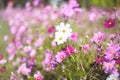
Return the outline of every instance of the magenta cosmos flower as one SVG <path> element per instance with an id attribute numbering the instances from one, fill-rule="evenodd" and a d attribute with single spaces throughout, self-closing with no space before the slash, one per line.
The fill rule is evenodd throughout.
<path id="1" fill-rule="evenodd" d="M 64 48 L 61 50 L 65 53 L 66 53 L 67 56 L 69 56 L 74 53 L 75 49 L 71 46 L 68 46 Z"/>
<path id="2" fill-rule="evenodd" d="M 43 76 L 39 71 L 35 74 L 34 75 L 35 80 L 43 80 Z"/>
<path id="3" fill-rule="evenodd" d="M 60 63 L 66 58 L 66 52 L 65 54 L 62 50 L 61 52 L 58 52 L 55 57 L 57 62 Z"/>
<path id="4" fill-rule="evenodd" d="M 114 27 L 116 22 L 115 23 L 115 19 L 110 18 L 104 22 L 105 29 L 106 28 L 110 28 Z"/>
<path id="5" fill-rule="evenodd" d="M 53 33 L 55 30 L 56 29 L 52 26 L 48 28 L 48 32 L 51 33 Z"/>
<path id="6" fill-rule="evenodd" d="M 94 37 L 90 40 L 93 42 L 98 43 L 104 40 L 105 36 L 105 34 L 101 32 L 96 32 L 98 33 L 94 33 Z"/>

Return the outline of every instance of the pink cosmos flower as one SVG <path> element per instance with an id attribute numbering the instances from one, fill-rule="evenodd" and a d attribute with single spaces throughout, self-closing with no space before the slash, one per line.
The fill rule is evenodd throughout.
<path id="1" fill-rule="evenodd" d="M 45 70 L 48 71 L 52 70 L 52 67 L 51 62 L 49 62 L 45 60 L 44 60 L 42 64 L 43 65 Z"/>
<path id="2" fill-rule="evenodd" d="M 30 46 L 25 46 L 23 49 L 25 53 L 27 53 L 31 51 L 32 49 L 32 47 Z"/>
<path id="3" fill-rule="evenodd" d="M 93 42 L 98 43 L 104 40 L 105 38 L 105 34 L 101 32 L 96 32 L 98 33 L 94 33 L 94 37 L 90 40 Z"/>
<path id="4" fill-rule="evenodd" d="M 114 27 L 116 23 L 115 19 L 110 18 L 104 22 L 105 29 L 106 28 L 110 28 Z"/>
<path id="5" fill-rule="evenodd" d="M 90 47 L 89 44 L 86 44 L 82 45 L 82 50 L 87 53 Z"/>
<path id="6" fill-rule="evenodd" d="M 56 48 L 57 44 L 56 41 L 53 40 L 51 44 L 52 46 L 52 47 Z"/>
<path id="7" fill-rule="evenodd" d="M 55 58 L 54 57 L 53 55 L 49 49 L 46 50 L 46 54 L 45 61 L 51 62 L 49 61 L 51 61 Z"/>
<path id="8" fill-rule="evenodd" d="M 114 61 L 107 62 L 103 62 L 103 68 L 105 69 L 105 73 L 117 73 L 117 69 L 115 67 L 115 61 L 113 60 Z"/>
<path id="9" fill-rule="evenodd" d="M 38 39 L 34 44 L 35 47 L 39 47 L 43 42 L 43 39 L 41 37 L 39 38 Z"/>
<path id="10" fill-rule="evenodd" d="M 72 46 L 68 46 L 66 47 L 61 50 L 65 53 L 66 53 L 67 56 L 69 56 L 73 54 L 74 52 L 74 48 Z"/>
<path id="11" fill-rule="evenodd" d="M 8 61 L 6 59 L 2 59 L 1 61 L 0 59 L 0 64 L 3 65 Z"/>
<path id="12" fill-rule="evenodd" d="M 79 5 L 76 0 L 70 0 L 69 3 L 69 5 L 65 6 L 62 8 L 60 9 L 62 10 L 60 10 L 63 15 L 67 17 L 71 17 L 76 13 L 76 9 L 80 9 L 78 7 Z"/>
<path id="13" fill-rule="evenodd" d="M 68 38 L 71 40 L 75 43 L 78 41 L 78 34 L 74 32 L 72 32 L 71 36 Z"/>
<path id="14" fill-rule="evenodd" d="M 34 57 L 31 57 L 28 61 L 29 66 L 30 65 L 34 65 L 35 62 Z"/>
<path id="15" fill-rule="evenodd" d="M 35 80 L 43 80 L 43 76 L 38 70 L 36 74 L 34 74 L 34 76 Z"/>
<path id="16" fill-rule="evenodd" d="M 62 8 L 61 9 L 61 13 L 66 16 L 69 17 L 70 17 L 75 14 L 73 8 L 69 7 L 70 6 L 66 6 Z M 69 14 L 68 15 L 68 13 L 69 13 Z"/>
<path id="17" fill-rule="evenodd" d="M 113 46 L 108 46 L 108 47 L 104 54 L 105 54 L 105 58 L 109 60 L 111 60 L 120 54 L 119 49 L 120 51 L 120 47 L 117 45 L 111 45 Z"/>
<path id="18" fill-rule="evenodd" d="M 32 49 L 30 52 L 30 57 L 34 57 L 36 54 L 37 53 L 35 49 Z"/>
<path id="19" fill-rule="evenodd" d="M 57 62 L 60 63 L 66 58 L 66 52 L 65 54 L 62 50 L 61 52 L 58 52 L 55 57 Z"/>
<path id="20" fill-rule="evenodd" d="M 34 6 L 38 6 L 40 0 L 33 0 L 33 4 Z"/>
<path id="21" fill-rule="evenodd" d="M 4 38 L 5 43 L 8 39 L 8 35 L 5 35 Z"/>
<path id="22" fill-rule="evenodd" d="M 26 63 L 23 63 L 18 69 L 17 71 L 19 75 L 20 73 L 28 76 L 31 71 L 31 69 L 29 68 L 27 68 Z"/>

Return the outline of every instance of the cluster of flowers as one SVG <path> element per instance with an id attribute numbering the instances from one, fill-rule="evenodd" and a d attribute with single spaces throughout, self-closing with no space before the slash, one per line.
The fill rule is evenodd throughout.
<path id="1" fill-rule="evenodd" d="M 69 0 L 69 3 L 60 7 L 54 8 L 51 6 L 44 6 L 43 4 L 39 3 L 39 0 L 34 0 L 33 5 L 34 3 L 34 8 L 32 8 L 31 4 L 27 3 L 25 9 L 18 9 L 10 8 L 6 9 L 3 13 L 3 17 L 8 23 L 10 27 L 10 32 L 13 36 L 10 43 L 8 45 L 6 49 L 8 53 L 8 58 L 7 60 L 3 59 L 0 54 L 0 64 L 4 64 L 8 62 L 12 62 L 12 66 L 17 67 L 17 69 L 11 72 L 11 75 L 10 80 L 20 80 L 18 79 L 24 80 L 24 76 L 27 76 L 27 79 L 33 79 L 40 80 L 47 79 L 49 77 L 46 73 L 46 71 L 48 75 L 50 71 L 56 71 L 56 75 L 57 73 L 57 69 L 62 63 L 62 68 L 65 69 L 67 74 L 59 76 L 57 77 L 64 77 L 61 79 L 71 78 L 70 75 L 73 76 L 72 71 L 76 74 L 83 74 L 78 72 L 80 71 L 84 71 L 89 72 L 90 68 L 85 66 L 87 65 L 91 65 L 88 63 L 90 57 L 90 63 L 92 63 L 95 57 L 95 62 L 100 65 L 106 74 L 110 74 L 110 76 L 105 80 L 119 80 L 120 50 L 120 44 L 119 40 L 120 36 L 119 34 L 103 33 L 104 29 L 104 27 L 107 29 L 114 29 L 116 25 L 116 19 L 114 19 L 114 14 L 108 14 L 110 13 L 102 10 L 99 10 L 99 11 L 94 8 L 90 11 L 89 12 L 81 8 L 79 8 L 79 5 L 76 0 Z M 102 26 L 104 26 L 102 32 L 101 30 L 96 32 L 96 31 L 99 26 L 97 23 L 97 25 L 94 23 L 101 20 L 105 21 L 104 22 Z M 71 65 L 69 69 L 68 72 L 66 66 L 71 64 L 77 65 L 78 66 L 74 68 L 78 71 L 72 70 L 72 66 Z M 108 16 L 113 16 L 113 17 L 103 20 L 105 16 L 110 17 Z M 2 73 L 3 72 L 5 71 L 5 67 L 4 67 L 0 69 Z M 7 41 L 7 36 L 5 36 L 3 41 Z M 86 77 L 86 79 L 88 74 L 87 74 L 79 78 Z M 92 27 L 86 27 L 90 25 L 88 24 L 92 24 Z M 71 57 L 74 62 L 73 64 L 71 60 L 70 61 Z M 116 16 L 119 17 L 119 16 L 116 12 Z M 92 38 L 92 34 L 94 33 L 94 34 Z M 92 56 L 90 55 L 94 55 L 94 57 Z M 110 43 L 107 42 L 110 41 Z M 86 60 L 86 62 L 83 61 Z M 101 28 L 101 23 L 100 26 Z M 80 60 L 83 59 L 85 60 Z"/>

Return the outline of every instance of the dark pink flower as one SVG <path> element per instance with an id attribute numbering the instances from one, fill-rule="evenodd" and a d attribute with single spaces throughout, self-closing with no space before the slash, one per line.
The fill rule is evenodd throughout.
<path id="1" fill-rule="evenodd" d="M 0 55 L 0 60 L 2 60 L 3 59 L 3 55 L 1 53 Z"/>
<path id="2" fill-rule="evenodd" d="M 0 70 L 1 73 L 4 73 L 5 71 L 5 67 L 2 67 Z"/>
<path id="3" fill-rule="evenodd" d="M 64 48 L 61 50 L 65 53 L 66 53 L 67 56 L 69 56 L 74 53 L 74 48 L 72 46 L 68 46 Z"/>
<path id="4" fill-rule="evenodd" d="M 110 28 L 114 27 L 116 22 L 115 19 L 110 18 L 104 22 L 105 29 L 106 28 Z"/>
<path id="5" fill-rule="evenodd" d="M 48 32 L 51 33 L 53 33 L 55 30 L 56 29 L 52 26 L 48 28 Z"/>

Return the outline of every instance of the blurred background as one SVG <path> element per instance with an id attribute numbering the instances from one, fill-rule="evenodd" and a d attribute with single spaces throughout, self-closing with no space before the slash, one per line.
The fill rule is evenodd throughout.
<path id="1" fill-rule="evenodd" d="M 107 9 L 115 7 L 119 7 L 120 5 L 120 0 L 78 0 L 78 1 L 80 4 L 80 6 L 88 9 L 92 6 L 101 7 L 103 7 Z M 24 7 L 26 2 L 31 2 L 34 0 L 0 0 L 0 8 L 2 8 L 6 7 L 8 3 L 10 4 L 14 4 L 14 7 L 17 7 L 15 6 L 20 7 Z M 62 2 L 66 2 L 70 0 L 41 0 L 39 1 L 45 4 L 58 4 Z"/>

